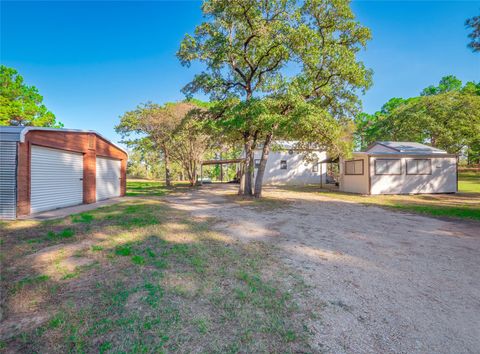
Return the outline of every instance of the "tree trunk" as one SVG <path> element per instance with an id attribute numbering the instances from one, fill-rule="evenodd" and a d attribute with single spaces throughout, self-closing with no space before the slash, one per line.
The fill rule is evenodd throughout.
<path id="1" fill-rule="evenodd" d="M 253 196 L 252 185 L 252 178 L 254 167 L 254 151 L 253 146 L 254 144 L 251 138 L 246 141 L 245 146 L 245 158 L 244 181 L 244 185 L 243 196 Z"/>
<path id="2" fill-rule="evenodd" d="M 168 151 L 165 149 L 164 148 L 164 153 L 165 171 L 165 182 L 167 187 L 171 187 L 171 179 L 170 164 L 170 160 Z"/>
<path id="3" fill-rule="evenodd" d="M 255 198 L 260 198 L 262 194 L 263 179 L 266 166 L 268 159 L 270 149 L 270 145 L 273 137 L 273 133 L 267 135 L 265 139 L 262 151 L 262 154 L 255 181 L 255 189 L 254 194 Z"/>

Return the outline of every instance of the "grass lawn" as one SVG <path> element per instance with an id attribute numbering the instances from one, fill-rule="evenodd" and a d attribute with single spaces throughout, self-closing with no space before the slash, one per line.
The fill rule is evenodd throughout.
<path id="1" fill-rule="evenodd" d="M 0 225 L 2 247 L 1 262 L 2 325 L 0 335 L 0 351 L 15 352 L 97 352 L 101 353 L 192 352 L 226 353 L 245 352 L 309 352 L 307 320 L 316 315 L 299 306 L 306 294 L 307 288 L 296 275 L 270 257 L 271 250 L 261 243 L 240 244 L 211 229 L 212 220 L 194 220 L 182 211 L 173 209 L 161 198 L 139 198 L 55 221 L 25 221 L 5 222 Z M 129 193 L 166 193 L 161 184 L 129 182 Z"/>
<path id="2" fill-rule="evenodd" d="M 313 192 L 326 196 L 337 199 L 371 205 L 375 205 L 387 207 L 395 209 L 424 214 L 439 217 L 450 217 L 476 220 L 480 221 L 480 174 L 470 173 L 459 174 L 459 193 L 455 194 L 439 194 L 417 195 L 379 195 L 369 196 L 332 191 L 326 190 L 318 191 L 318 187 L 292 188 L 301 191 L 301 190 Z"/>
<path id="3" fill-rule="evenodd" d="M 470 172 L 463 172 L 459 174 L 459 190 L 460 192 L 469 193 L 480 193 L 480 173 Z"/>
<path id="4" fill-rule="evenodd" d="M 171 188 L 166 187 L 164 182 L 160 181 L 138 180 L 133 180 L 129 179 L 127 182 L 127 187 L 126 196 L 162 196 L 172 191 L 185 188 L 189 186 L 188 182 L 174 182 Z"/>

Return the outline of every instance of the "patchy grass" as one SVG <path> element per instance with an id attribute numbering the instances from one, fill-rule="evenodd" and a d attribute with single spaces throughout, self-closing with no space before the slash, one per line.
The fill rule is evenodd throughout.
<path id="1" fill-rule="evenodd" d="M 71 216 L 72 222 L 75 223 L 90 223 L 93 219 L 93 215 L 89 213 L 79 213 L 81 214 L 76 214 Z"/>
<path id="2" fill-rule="evenodd" d="M 357 194 L 340 192 L 336 190 L 319 190 L 318 186 L 311 186 L 299 187 L 289 186 L 277 187 L 281 190 L 286 191 L 317 193 L 324 196 L 336 199 L 369 205 L 373 205 L 391 208 L 393 209 L 429 215 L 437 217 L 444 217 L 476 220 L 480 222 L 480 193 L 475 192 L 480 190 L 480 174 L 471 173 L 463 173 L 459 175 L 459 193 L 453 194 L 432 194 L 410 195 L 361 195 Z M 287 198 L 289 194 L 285 194 L 280 196 Z M 278 198 L 278 193 L 274 195 Z"/>
<path id="3" fill-rule="evenodd" d="M 67 228 L 58 232 L 50 231 L 47 234 L 47 238 L 51 240 L 57 240 L 62 239 L 69 238 L 73 237 L 75 233 L 73 229 L 69 228 Z"/>
<path id="4" fill-rule="evenodd" d="M 321 191 L 320 194 L 338 199 L 370 205 L 384 206 L 399 210 L 424 214 L 439 217 L 449 217 L 480 220 L 480 195 L 458 194 L 405 195 L 387 195 L 369 196 L 357 195 L 346 193 L 327 191 Z"/>
<path id="5" fill-rule="evenodd" d="M 135 198 L 135 200 L 101 208 L 88 213 L 91 217 L 73 216 L 55 223 L 24 221 L 7 222 L 1 225 L 3 247 L 9 250 L 2 259 L 1 291 L 5 296 L 2 303 L 5 324 L 11 321 L 19 324 L 8 328 L 1 346 L 8 352 L 239 352 L 310 352 L 308 320 L 314 317 L 315 299 L 308 298 L 307 288 L 297 275 L 271 258 L 271 249 L 262 243 L 238 244 L 222 234 L 212 231 L 210 221 L 194 221 L 181 211 L 171 209 L 163 200 Z M 300 303 L 309 303 L 308 307 L 300 307 Z"/>

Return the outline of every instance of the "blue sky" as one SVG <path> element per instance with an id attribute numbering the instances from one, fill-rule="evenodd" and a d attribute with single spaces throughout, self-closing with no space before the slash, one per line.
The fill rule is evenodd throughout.
<path id="1" fill-rule="evenodd" d="M 181 66 L 175 55 L 179 44 L 185 33 L 191 33 L 196 25 L 201 22 L 200 2 L 188 1 L 167 2 L 163 1 L 134 2 L 118 1 L 61 1 L 47 2 L 1 1 L 1 63 L 18 69 L 28 84 L 37 86 L 47 106 L 66 127 L 96 130 L 114 141 L 120 140 L 113 128 L 122 113 L 133 108 L 140 102 L 153 101 L 160 103 L 182 99 L 181 89 L 200 68 L 196 65 L 188 69 Z M 374 112 L 391 97 L 408 97 L 416 95 L 426 86 L 437 83 L 442 76 L 452 74 L 464 81 L 480 81 L 480 54 L 473 54 L 467 47 L 467 31 L 464 27 L 465 19 L 480 14 L 480 1 L 353 1 L 352 6 L 360 22 L 372 30 L 373 38 L 366 51 L 361 53 L 361 58 L 374 72 L 374 85 L 362 98 L 365 112 Z"/>

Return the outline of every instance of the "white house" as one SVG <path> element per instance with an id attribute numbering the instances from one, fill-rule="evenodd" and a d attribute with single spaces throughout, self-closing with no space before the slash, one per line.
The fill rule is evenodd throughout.
<path id="1" fill-rule="evenodd" d="M 457 182 L 457 156 L 429 146 L 417 143 L 384 141 L 374 143 L 364 152 L 355 152 L 352 159 L 340 161 L 340 191 L 364 194 L 411 194 L 434 193 L 454 193 L 458 191 Z"/>
<path id="2" fill-rule="evenodd" d="M 303 150 L 296 149 L 294 142 L 284 142 L 275 142 L 269 154 L 263 181 L 263 185 L 272 185 L 276 184 L 289 185 L 323 184 L 327 183 L 327 155 L 325 151 L 311 151 L 316 161 L 312 162 L 305 159 L 307 152 Z M 254 177 L 256 176 L 257 170 L 262 154 L 262 146 L 254 151 L 255 166 Z"/>

